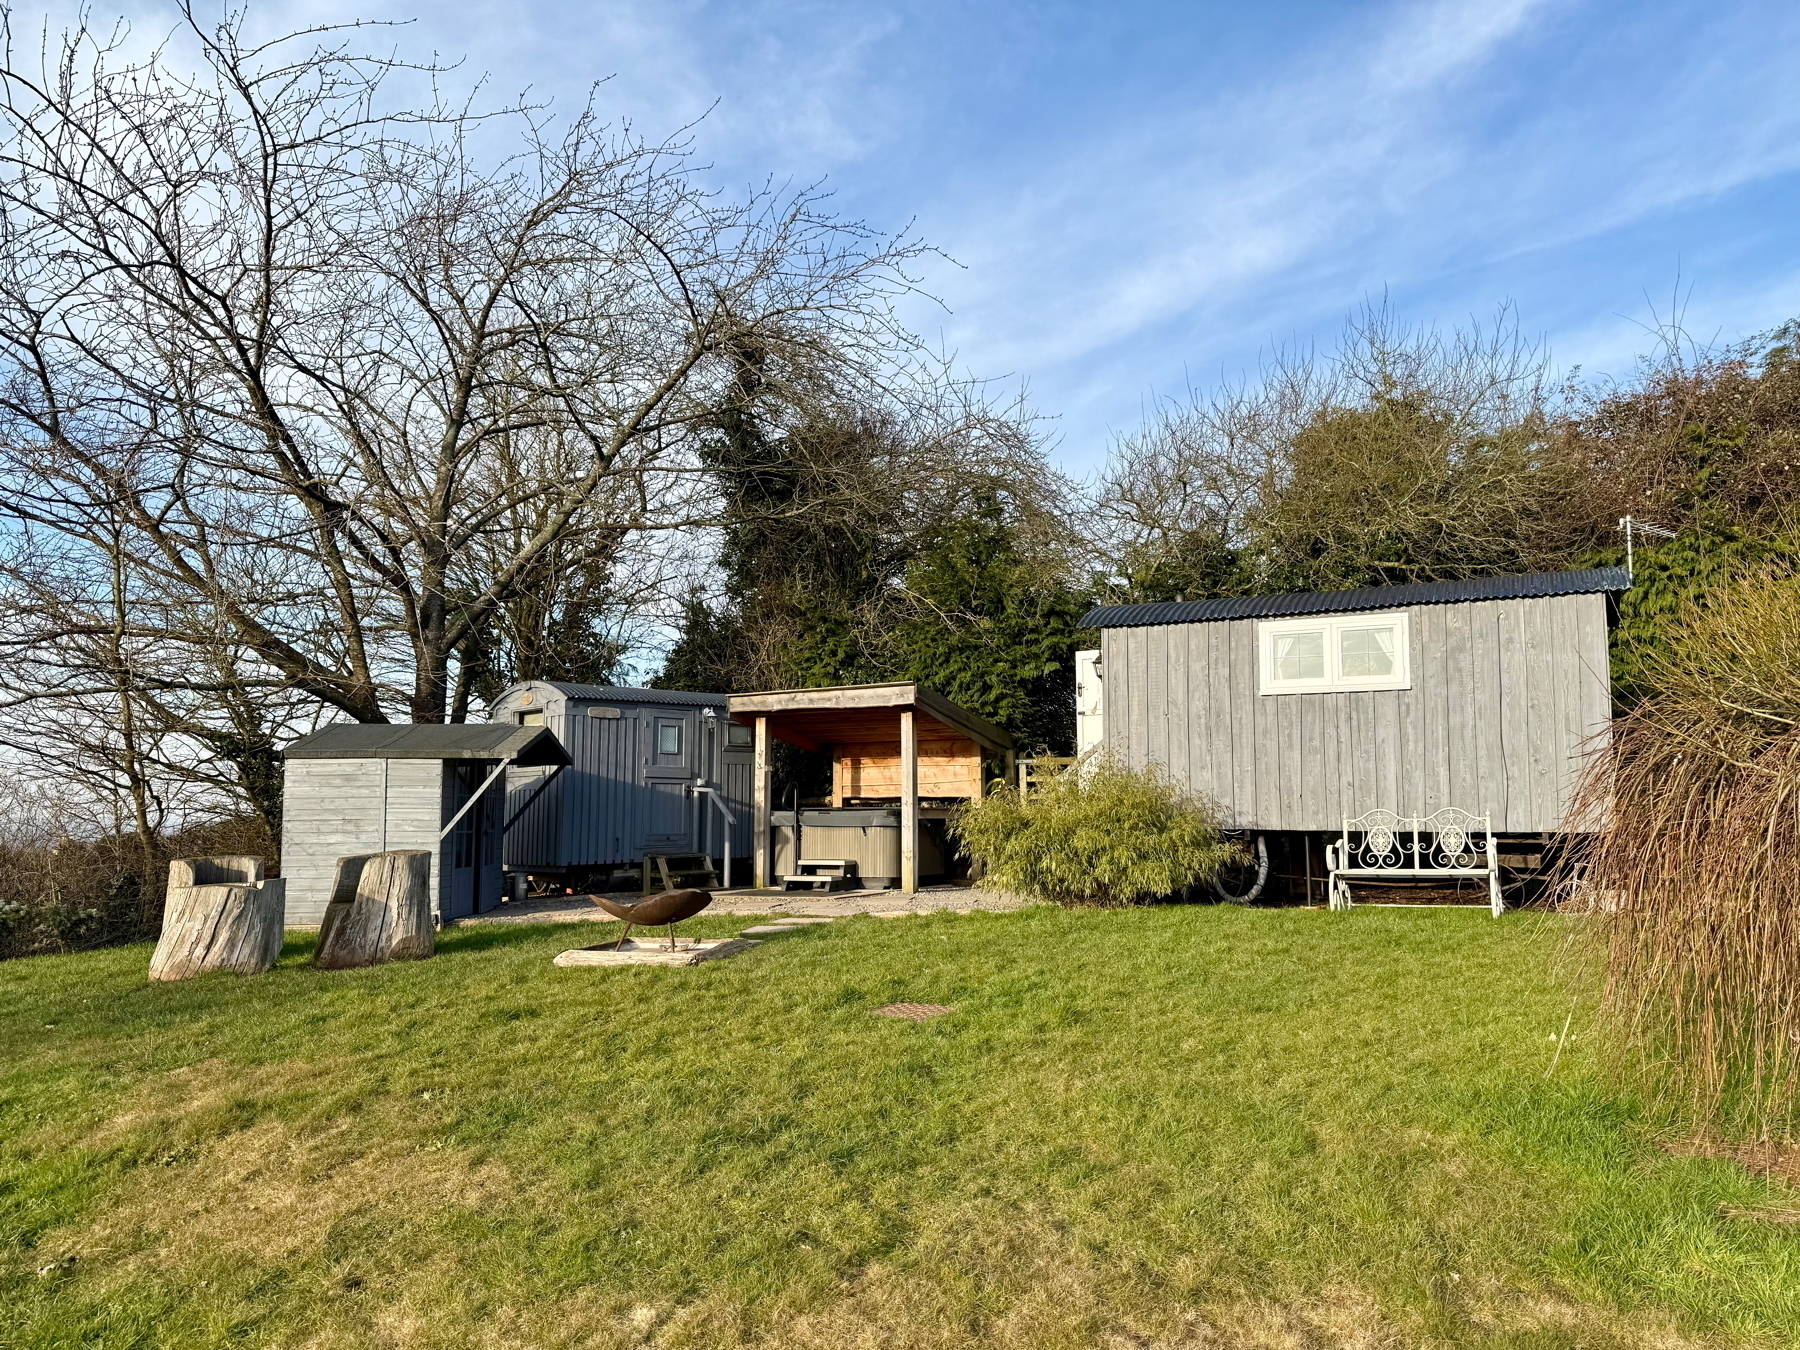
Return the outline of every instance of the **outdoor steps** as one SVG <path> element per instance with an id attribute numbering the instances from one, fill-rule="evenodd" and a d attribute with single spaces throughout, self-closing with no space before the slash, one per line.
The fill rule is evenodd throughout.
<path id="1" fill-rule="evenodd" d="M 647 855 L 644 860 L 642 887 L 645 894 L 661 891 L 683 889 L 716 890 L 719 885 L 719 877 L 709 857 L 697 854 Z"/>
<path id="2" fill-rule="evenodd" d="M 782 892 L 803 891 L 826 893 L 855 889 L 859 881 L 855 862 L 844 860 L 801 860 L 796 865 L 796 872 L 781 877 Z"/>

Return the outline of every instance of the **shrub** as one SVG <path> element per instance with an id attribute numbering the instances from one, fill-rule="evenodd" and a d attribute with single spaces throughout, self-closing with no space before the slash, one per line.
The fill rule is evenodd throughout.
<path id="1" fill-rule="evenodd" d="M 1224 840 L 1213 812 L 1186 797 L 1156 771 L 1134 771 L 1103 761 L 1057 775 L 1023 795 L 1006 785 L 962 810 L 954 830 L 971 855 L 985 867 L 985 884 L 1062 904 L 1128 905 L 1180 893 L 1212 877 L 1235 856 L 1235 847 Z"/>
<path id="2" fill-rule="evenodd" d="M 39 822 L 33 831 L 15 819 L 0 836 L 0 958 L 63 953 L 155 938 L 160 931 L 168 858 L 239 853 L 257 854 L 273 860 L 273 843 L 259 817 L 245 816 L 200 824 L 157 838 L 149 856 L 134 835 L 108 835 L 92 839 L 68 838 L 51 822 Z"/>
<path id="3" fill-rule="evenodd" d="M 1581 895 L 1593 911 L 1608 974 L 1604 1010 L 1625 1060 L 1716 1124 L 1776 1133 L 1792 1130 L 1800 1080 L 1800 904 L 1795 884 L 1800 853 L 1800 576 L 1774 573 L 1716 587 L 1703 607 L 1692 605 L 1642 667 L 1647 698 L 1615 725 L 1610 746 L 1587 766 L 1579 808 L 1602 825 L 1585 860 Z"/>

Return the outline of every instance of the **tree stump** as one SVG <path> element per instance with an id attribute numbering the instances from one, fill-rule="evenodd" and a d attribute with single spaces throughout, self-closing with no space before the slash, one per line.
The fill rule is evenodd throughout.
<path id="1" fill-rule="evenodd" d="M 342 969 L 374 965 L 389 961 L 423 959 L 434 954 L 435 940 L 430 901 L 430 851 L 408 850 L 340 858 L 330 901 L 323 922 L 313 964 L 322 969 Z"/>
<path id="2" fill-rule="evenodd" d="M 274 967 L 282 946 L 285 914 L 285 883 L 280 879 L 263 879 L 263 858 L 251 856 L 221 857 L 171 860 L 162 931 L 149 967 L 149 978 L 158 981 L 181 980 L 218 969 L 244 974 L 262 973 Z"/>
<path id="3" fill-rule="evenodd" d="M 342 857 L 337 860 L 332 892 L 322 919 L 314 960 L 315 966 L 320 963 L 320 954 L 335 946 L 337 930 L 353 908 L 363 867 L 370 859 L 379 855 L 370 854 Z"/>

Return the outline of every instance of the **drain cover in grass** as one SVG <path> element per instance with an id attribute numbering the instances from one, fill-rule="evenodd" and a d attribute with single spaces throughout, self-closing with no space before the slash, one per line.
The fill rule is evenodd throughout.
<path id="1" fill-rule="evenodd" d="M 917 1003 L 896 1003 L 874 1010 L 875 1015 L 907 1019 L 921 1022 L 952 1011 L 949 1006 Z"/>

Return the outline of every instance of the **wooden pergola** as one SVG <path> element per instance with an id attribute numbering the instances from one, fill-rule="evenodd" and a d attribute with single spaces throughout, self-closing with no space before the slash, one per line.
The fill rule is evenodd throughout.
<path id="1" fill-rule="evenodd" d="M 734 720 L 754 727 L 754 883 L 759 889 L 771 885 L 772 738 L 834 755 L 832 806 L 843 806 L 847 798 L 897 799 L 901 810 L 901 891 L 917 892 L 921 797 L 971 799 L 983 793 L 983 758 L 989 754 L 1005 758 L 1010 773 L 1013 741 L 1003 729 L 915 682 L 897 682 L 731 695 L 728 706 Z"/>

